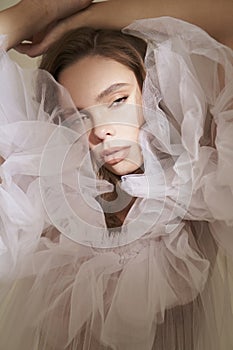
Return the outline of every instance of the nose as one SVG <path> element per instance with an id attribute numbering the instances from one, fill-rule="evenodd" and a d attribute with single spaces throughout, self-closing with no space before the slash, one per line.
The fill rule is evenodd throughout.
<path id="1" fill-rule="evenodd" d="M 92 120 L 92 124 L 89 135 L 89 141 L 93 144 L 97 144 L 103 141 L 107 138 L 109 138 L 116 135 L 116 130 L 115 125 L 112 120 L 111 115 L 108 109 L 106 110 L 105 106 L 95 106 L 91 111 Z"/>
<path id="2" fill-rule="evenodd" d="M 100 140 L 105 140 L 107 138 L 115 135 L 115 129 L 113 124 L 105 124 L 103 125 L 95 125 L 92 130 L 92 134 L 97 138 Z"/>

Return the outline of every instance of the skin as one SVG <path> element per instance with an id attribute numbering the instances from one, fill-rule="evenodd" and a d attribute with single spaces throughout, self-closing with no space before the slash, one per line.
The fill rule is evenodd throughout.
<path id="1" fill-rule="evenodd" d="M 22 0 L 16 5 L 4 11 L 0 12 L 0 33 L 4 33 L 8 35 L 8 41 L 7 50 L 15 46 L 21 52 L 33 57 L 41 54 L 46 51 L 51 44 L 60 38 L 63 34 L 69 30 L 84 26 L 91 26 L 97 28 L 115 28 L 120 29 L 129 24 L 136 19 L 166 16 L 176 17 L 196 25 L 207 31 L 212 37 L 233 49 L 233 33 L 232 24 L 233 2 L 232 0 L 152 0 L 110 0 L 102 2 L 94 3 L 90 0 Z M 28 38 L 32 40 L 31 44 L 27 44 L 19 45 L 19 43 Z M 81 12 L 80 9 L 86 9 Z"/>
<path id="2" fill-rule="evenodd" d="M 13 48 L 23 40 L 32 40 L 36 44 L 42 40 L 48 33 L 54 29 L 58 23 L 61 24 L 63 20 L 82 10 L 91 4 L 92 0 L 62 0 L 58 1 L 56 0 L 21 0 L 15 5 L 0 12 L 0 34 L 8 34 L 8 42 L 6 48 L 7 49 Z"/>
<path id="3" fill-rule="evenodd" d="M 129 68 L 111 59 L 99 56 L 88 56 L 69 66 L 60 73 L 59 82 L 69 91 L 74 103 L 80 112 L 85 125 L 90 149 L 99 165 L 104 165 L 108 169 L 115 174 L 120 175 L 131 173 L 140 167 L 143 161 L 139 144 L 138 143 L 138 137 L 140 128 L 144 122 L 141 112 L 141 92 L 134 74 Z"/>

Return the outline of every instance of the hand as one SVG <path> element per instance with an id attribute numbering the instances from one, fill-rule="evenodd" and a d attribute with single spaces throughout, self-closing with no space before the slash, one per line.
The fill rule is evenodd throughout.
<path id="1" fill-rule="evenodd" d="M 61 20 L 86 7 L 93 1 L 91 0 L 21 0 L 19 3 L 5 10 L 0 12 L 0 34 L 7 34 L 8 38 L 8 44 L 6 48 L 7 50 L 15 46 L 24 40 L 28 40 L 28 38 L 33 38 L 38 41 L 38 38 L 45 35 L 50 29 L 54 27 L 58 20 Z"/>
<path id="2" fill-rule="evenodd" d="M 68 31 L 84 26 L 90 26 L 94 28 L 103 28 L 120 29 L 133 21 L 135 16 L 134 12 L 128 12 L 127 10 L 130 5 L 130 0 L 109 0 L 91 4 L 83 11 L 79 11 L 71 16 L 58 20 L 54 21 L 42 31 L 38 32 L 29 39 L 30 43 L 22 43 L 14 47 L 19 52 L 27 55 L 33 57 L 40 55 L 46 52 L 51 45 L 58 40 Z M 118 6 L 118 2 L 126 1 L 127 8 L 125 11 L 123 6 Z M 61 8 L 52 16 L 58 18 L 61 12 Z M 115 14 L 118 10 L 122 16 L 116 18 Z M 122 12 L 118 9 L 123 7 Z M 27 2 L 31 0 L 23 0 Z M 127 16 L 124 15 L 126 11 Z"/>
<path id="3" fill-rule="evenodd" d="M 23 54 L 25 54 L 31 57 L 35 57 L 44 54 L 51 45 L 63 36 L 67 31 L 78 27 L 76 21 L 73 28 L 71 27 L 73 16 L 66 19 L 58 21 L 52 23 L 48 26 L 42 31 L 34 35 L 30 38 L 25 43 L 21 43 L 14 47 L 15 50 Z M 79 15 L 74 16 L 77 18 Z"/>
<path id="4" fill-rule="evenodd" d="M 54 21 L 48 25 L 45 29 L 37 33 L 30 38 L 28 38 L 28 43 L 21 43 L 14 47 L 14 49 L 21 53 L 26 54 L 31 57 L 35 57 L 40 55 L 46 52 L 49 47 L 55 42 L 61 38 L 67 31 L 86 25 L 92 25 L 89 22 L 89 9 L 93 10 L 97 4 L 93 4 L 83 11 L 78 12 L 71 16 L 66 17 L 66 18 Z M 56 16 L 58 16 L 58 12 L 56 9 Z M 98 2 L 98 7 L 100 4 Z M 58 10 L 61 11 L 61 8 Z"/>
<path id="5" fill-rule="evenodd" d="M 20 53 L 25 54 L 31 57 L 35 57 L 44 54 L 51 45 L 61 37 L 67 31 L 65 28 L 65 24 L 63 20 L 61 21 L 52 23 L 48 26 L 42 31 L 34 35 L 30 38 L 28 38 L 27 42 L 23 42 L 14 47 L 14 49 Z"/>

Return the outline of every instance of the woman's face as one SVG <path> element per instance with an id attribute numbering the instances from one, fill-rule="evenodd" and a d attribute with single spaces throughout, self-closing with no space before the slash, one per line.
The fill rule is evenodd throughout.
<path id="1" fill-rule="evenodd" d="M 138 138 L 139 130 L 144 121 L 141 111 L 141 92 L 134 74 L 129 68 L 111 59 L 105 58 L 101 56 L 89 56 L 80 60 L 63 70 L 60 74 L 59 81 L 69 92 L 77 108 L 80 112 L 86 128 L 90 149 L 99 166 L 103 165 L 113 173 L 119 175 L 129 174 L 137 169 L 141 166 L 143 161 L 140 147 L 138 143 Z"/>

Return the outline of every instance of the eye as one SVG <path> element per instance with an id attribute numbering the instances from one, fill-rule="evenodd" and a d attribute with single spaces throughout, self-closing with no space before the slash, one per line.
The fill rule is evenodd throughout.
<path id="1" fill-rule="evenodd" d="M 77 124 L 80 123 L 80 118 L 76 118 L 78 117 L 74 118 L 69 118 L 62 123 L 62 125 L 68 128 L 70 128 L 75 127 L 73 126 Z"/>
<path id="2" fill-rule="evenodd" d="M 62 124 L 64 126 L 70 128 L 72 128 L 80 124 L 81 120 L 82 121 L 85 123 L 87 123 L 90 119 L 90 115 L 86 111 L 84 112 L 79 112 L 77 115 L 77 113 L 73 116 L 66 118 Z"/>
<path id="3" fill-rule="evenodd" d="M 124 96 L 119 98 L 115 100 L 114 100 L 110 106 L 111 107 L 115 107 L 125 102 L 128 98 L 128 96 Z"/>
<path id="4" fill-rule="evenodd" d="M 90 118 L 90 116 L 86 113 L 80 113 L 80 116 L 81 120 L 85 121 L 86 120 Z"/>

